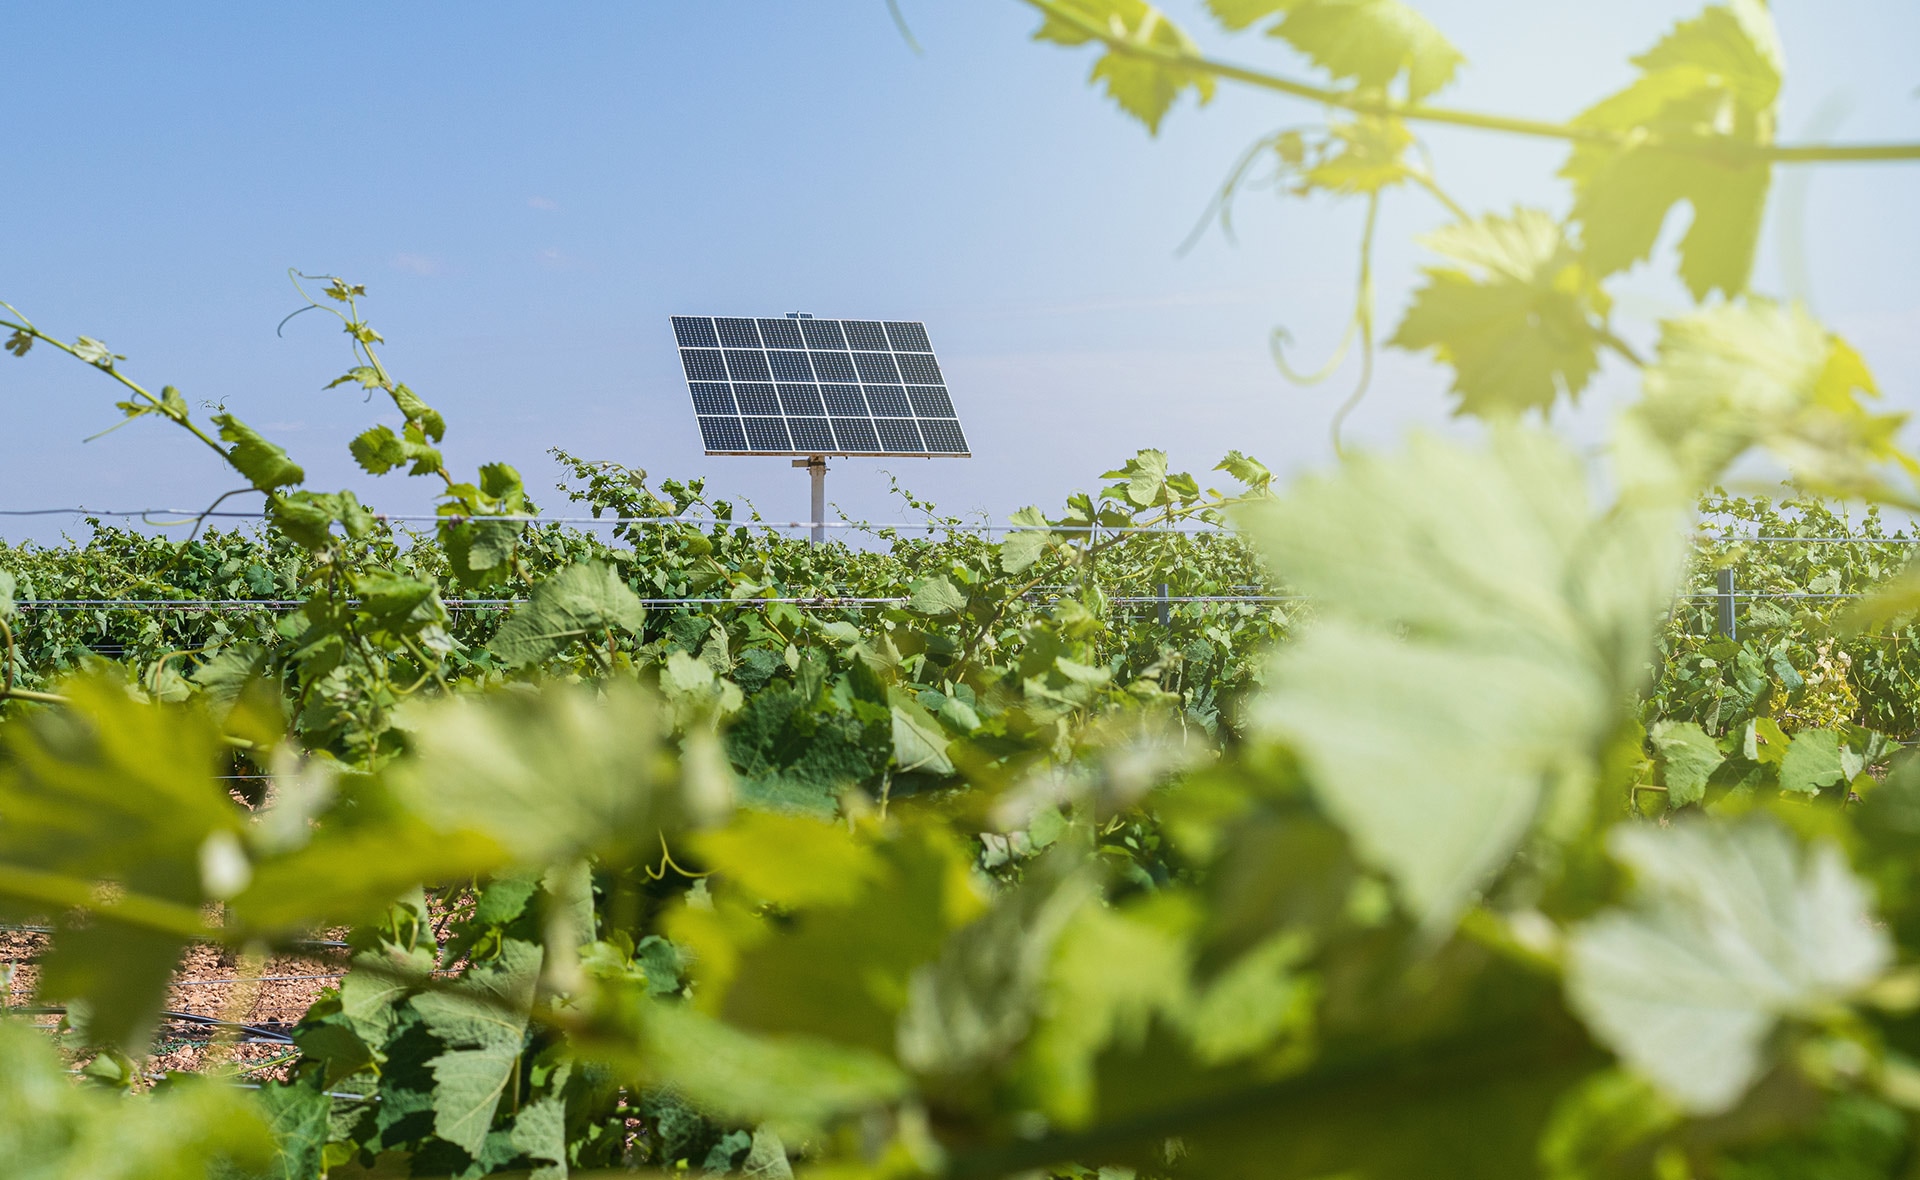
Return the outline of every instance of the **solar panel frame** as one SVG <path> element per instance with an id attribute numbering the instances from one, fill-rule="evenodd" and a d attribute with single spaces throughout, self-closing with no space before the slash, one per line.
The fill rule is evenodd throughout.
<path id="1" fill-rule="evenodd" d="M 971 454 L 944 376 L 922 322 L 917 321 L 671 316 L 671 324 L 707 454 L 967 457 Z"/>

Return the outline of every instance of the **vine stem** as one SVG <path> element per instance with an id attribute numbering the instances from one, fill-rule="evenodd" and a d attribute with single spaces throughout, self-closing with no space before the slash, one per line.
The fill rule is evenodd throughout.
<path id="1" fill-rule="evenodd" d="M 1021 0 L 1050 18 L 1122 54 L 1174 68 L 1195 71 L 1359 113 L 1578 143 L 1619 144 L 1626 140 L 1626 134 L 1601 128 L 1396 101 L 1356 91 L 1324 87 L 1215 59 L 1203 54 L 1135 40 L 1099 24 L 1053 0 Z M 1779 145 L 1748 143 L 1721 135 L 1650 137 L 1649 146 L 1739 154 L 1779 163 L 1920 161 L 1920 143 Z"/>
<path id="2" fill-rule="evenodd" d="M 5 656 L 4 687 L 0 689 L 0 698 L 11 696 L 14 690 L 15 678 L 16 647 L 14 635 L 4 616 L 0 614 L 0 637 L 5 641 Z"/>

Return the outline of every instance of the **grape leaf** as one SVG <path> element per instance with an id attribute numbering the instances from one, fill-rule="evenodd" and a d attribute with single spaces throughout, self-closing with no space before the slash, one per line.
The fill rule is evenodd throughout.
<path id="1" fill-rule="evenodd" d="M 564 1100 L 557 1095 L 549 1094 L 528 1104 L 515 1115 L 509 1141 L 514 1150 L 533 1159 L 563 1165 L 567 1160 L 566 1107 Z"/>
<path id="2" fill-rule="evenodd" d="M 207 899 L 201 867 L 201 852 L 216 835 L 229 842 L 244 829 L 239 810 L 211 775 L 221 748 L 218 728 L 199 706 L 147 705 L 104 676 L 71 679 L 63 688 L 71 703 L 64 711 L 33 713 L 5 726 L 7 756 L 0 764 L 0 866 L 65 876 L 80 883 L 111 882 L 135 894 L 195 908 Z M 88 1040 L 143 1052 L 184 939 L 178 935 L 115 921 L 109 903 L 83 912 L 57 912 L 54 946 L 43 965 L 38 989 L 44 999 L 82 1001 Z"/>
<path id="3" fill-rule="evenodd" d="M 589 561 L 572 564 L 534 586 L 530 602 L 518 607 L 489 643 L 490 650 L 512 668 L 551 659 L 575 641 L 602 639 L 607 631 L 638 632 L 644 623 L 644 606 L 611 565 Z"/>
<path id="4" fill-rule="evenodd" d="M 393 390 L 391 395 L 396 405 L 409 421 L 419 423 L 425 438 L 435 442 L 441 441 L 445 432 L 445 421 L 441 414 L 429 406 L 405 384 L 399 384 Z"/>
<path id="5" fill-rule="evenodd" d="M 1363 857 L 1392 876 L 1409 911 L 1428 925 L 1445 926 L 1539 822 L 1555 833 L 1579 819 L 1600 752 L 1643 673 L 1644 649 L 1668 596 L 1679 550 L 1679 513 L 1658 505 L 1619 505 L 1598 514 L 1589 506 L 1585 469 L 1565 445 L 1543 433 L 1507 428 L 1484 450 L 1419 436 L 1401 453 L 1358 457 L 1333 475 L 1304 480 L 1283 498 L 1246 511 L 1246 528 L 1285 582 L 1316 599 L 1319 619 L 1274 658 L 1267 693 L 1249 707 L 1254 726 L 1296 749 L 1324 806 L 1347 830 Z"/>
<path id="6" fill-rule="evenodd" d="M 908 1093 L 909 1082 L 894 1064 L 881 1055 L 804 1036 L 755 1036 L 732 1028 L 685 1005 L 651 1003 L 643 1011 L 643 1065 L 656 1081 L 672 1086 L 710 1116 L 738 1123 L 765 1123 L 782 1138 L 806 1139 L 831 1118 L 873 1110 Z"/>
<path id="7" fill-rule="evenodd" d="M 270 492 L 279 487 L 297 485 L 305 481 L 304 470 L 290 459 L 285 451 L 230 414 L 222 413 L 213 416 L 213 422 L 219 426 L 220 439 L 234 444 L 228 454 L 229 462 L 258 489 Z"/>
<path id="8" fill-rule="evenodd" d="M 1006 533 L 1001 546 L 1000 567 L 1004 573 L 1017 574 L 1025 571 L 1038 561 L 1052 543 L 1052 534 L 1048 531 L 1046 518 L 1034 507 L 1027 507 L 1012 515 L 1008 522 L 1021 530 Z"/>
<path id="9" fill-rule="evenodd" d="M 420 709 L 409 721 L 416 758 L 395 768 L 389 779 L 398 799 L 439 831 L 486 836 L 526 865 L 542 867 L 590 853 L 629 856 L 656 849 L 660 831 L 676 812 L 669 761 L 659 746 L 662 706 L 649 692 L 614 681 L 595 690 L 561 684 L 542 689 L 443 699 Z"/>
<path id="10" fill-rule="evenodd" d="M 507 574 L 508 566 L 525 526 L 522 521 L 495 519 L 464 520 L 454 519 L 442 522 L 438 527 L 442 545 L 454 574 L 463 586 L 474 588 L 499 580 Z"/>
<path id="11" fill-rule="evenodd" d="M 1116 498 L 1122 498 L 1141 508 L 1164 502 L 1168 473 L 1167 458 L 1163 450 L 1143 449 L 1119 469 L 1105 472 L 1101 478 L 1127 481 L 1110 490 Z"/>
<path id="12" fill-rule="evenodd" d="M 503 940 L 499 959 L 469 969 L 457 983 L 415 996 L 411 1002 L 429 1030 L 450 1048 L 429 1063 L 434 1076 L 434 1133 L 478 1156 L 491 1126 L 495 1112 L 523 1047 L 529 1007 L 543 957 L 539 946 L 519 939 Z"/>
<path id="13" fill-rule="evenodd" d="M 1808 729 L 1794 734 L 1779 767 L 1781 790 L 1802 794 L 1816 794 L 1820 788 L 1836 784 L 1846 777 L 1842 763 L 1840 735 L 1832 730 Z"/>
<path id="14" fill-rule="evenodd" d="M 1725 760 L 1715 742 L 1695 722 L 1663 720 L 1655 723 L 1648 732 L 1659 756 L 1663 785 L 1667 786 L 1669 806 L 1676 808 L 1699 802 L 1704 796 L 1705 787 L 1710 776 Z"/>
<path id="15" fill-rule="evenodd" d="M 1019 1079 L 1037 1109 L 1066 1126 L 1084 1125 L 1096 1110 L 1096 1064 L 1099 1053 L 1118 1038 L 1137 1046 L 1145 1037 L 1148 1021 L 1162 1012 L 1177 1011 L 1186 998 L 1189 951 L 1182 939 L 1154 925 L 1097 905 L 1083 905 L 1070 914 L 1051 953 L 1038 1007 L 1039 1025 L 1022 1050 Z"/>
<path id="16" fill-rule="evenodd" d="M 1620 142 L 1578 144 L 1562 172 L 1576 189 L 1575 217 L 1582 222 L 1587 259 L 1597 275 L 1611 274 L 1649 256 L 1672 206 L 1684 199 L 1694 207 L 1693 223 L 1680 246 L 1682 277 L 1697 300 L 1717 289 L 1734 296 L 1746 288 L 1770 180 L 1769 166 L 1735 150 L 1711 152 L 1696 146 L 1704 138 L 1725 137 L 1742 146 L 1771 142 L 1783 66 L 1771 16 L 1761 0 L 1734 0 L 1678 25 L 1651 50 L 1633 60 L 1643 75 L 1628 87 L 1581 113 L 1575 124 L 1622 134 Z M 1663 144 L 1662 137 L 1696 144 L 1692 149 Z"/>
<path id="17" fill-rule="evenodd" d="M 910 597 L 907 608 L 915 613 L 928 616 L 954 615 L 966 608 L 967 598 L 944 576 L 936 576 L 912 580 L 908 585 Z"/>
<path id="18" fill-rule="evenodd" d="M 392 632 L 414 630 L 431 623 L 446 623 L 449 617 L 433 583 L 384 571 L 371 571 L 353 576 L 353 587 L 360 609 L 377 627 Z"/>
<path id="19" fill-rule="evenodd" d="M 1821 1011 L 1870 982 L 1892 959 L 1885 933 L 1874 921 L 1865 886 L 1851 873 L 1839 848 L 1825 843 L 1803 850 L 1789 833 L 1770 819 L 1755 818 L 1732 822 L 1686 821 L 1665 829 L 1624 825 L 1610 833 L 1609 849 L 1636 877 L 1635 905 L 1608 911 L 1576 928 L 1568 941 L 1567 991 L 1570 1003 L 1601 1041 L 1695 1114 L 1713 1114 L 1731 1107 L 1763 1068 L 1762 1046 L 1778 1019 Z"/>
<path id="20" fill-rule="evenodd" d="M 774 895 L 817 897 L 796 909 L 783 909 L 779 923 L 758 922 L 732 939 L 737 965 L 721 980 L 702 970 L 697 987 L 703 1007 L 710 1005 L 733 1025 L 753 1032 L 812 1035 L 886 1054 L 893 1049 L 897 1019 L 912 971 L 939 953 L 944 935 L 979 904 L 968 876 L 971 849 L 938 829 L 915 828 L 894 839 L 856 844 L 842 826 L 795 819 L 781 821 L 793 828 L 808 825 L 805 847 L 832 846 L 821 833 L 838 833 L 843 846 L 837 859 L 815 865 L 790 852 L 775 853 L 787 870 Z M 860 889 L 830 892 L 799 885 L 802 879 L 830 874 L 846 861 L 845 844 L 860 848 L 865 860 L 856 871 Z M 716 864 L 744 866 L 737 849 Z M 698 965 L 714 957 L 714 944 L 707 942 Z M 701 844 L 703 851 L 726 833 L 717 831 Z M 745 891 L 755 897 L 768 896 L 765 887 Z M 753 871 L 764 881 L 769 869 L 757 865 Z"/>
<path id="21" fill-rule="evenodd" d="M 954 766 L 947 753 L 949 740 L 939 725 L 919 703 L 902 695 L 891 704 L 894 763 L 901 772 L 916 771 L 937 775 L 954 774 Z"/>
<path id="22" fill-rule="evenodd" d="M 243 1090 L 208 1079 L 175 1074 L 164 1087 L 140 1095 L 111 1092 L 99 1086 L 78 1085 L 44 1033 L 17 1019 L 0 1020 L 0 1146 L 10 1175 L 37 1180 L 195 1180 L 236 1168 L 248 1175 L 271 1174 L 276 1156 L 274 1138 Z"/>
<path id="23" fill-rule="evenodd" d="M 1417 102 L 1448 85 L 1465 58 L 1425 16 L 1401 0 L 1291 0 L 1283 5 L 1287 15 L 1268 34 L 1284 39 L 1337 79 L 1349 79 L 1365 88 L 1384 89 L 1404 73 L 1409 101 Z"/>
<path id="24" fill-rule="evenodd" d="M 1684 480 L 1706 487 L 1749 448 L 1763 447 L 1803 481 L 1819 489 L 1855 493 L 1873 489 L 1877 469 L 1892 460 L 1912 472 L 1920 469 L 1893 441 L 1906 414 L 1871 414 L 1861 399 L 1879 397 L 1872 376 L 1855 350 L 1823 327 L 1801 307 L 1753 300 L 1701 310 L 1663 323 L 1657 361 L 1644 376 L 1645 396 L 1628 423 L 1635 445 L 1648 454 L 1663 452 Z"/>
<path id="25" fill-rule="evenodd" d="M 1192 88 L 1202 106 L 1212 99 L 1215 85 L 1212 75 L 1200 70 L 1163 64 L 1110 48 L 1096 61 L 1089 80 L 1101 82 L 1118 105 L 1155 133 L 1168 110 L 1183 92 Z M 1062 0 L 1059 6 L 1129 42 L 1172 53 L 1197 53 L 1197 46 L 1157 8 L 1140 0 Z M 1076 47 L 1095 39 L 1089 33 L 1049 14 L 1033 39 Z"/>
<path id="26" fill-rule="evenodd" d="M 792 1180 L 793 1175 L 783 1142 L 771 1128 L 761 1126 L 753 1132 L 749 1152 L 740 1165 L 741 1174 L 751 1180 Z"/>
<path id="27" fill-rule="evenodd" d="M 409 462 L 414 464 L 413 474 L 426 474 L 439 467 L 442 460 L 440 452 L 417 437 L 403 438 L 386 425 L 378 425 L 355 437 L 349 445 L 350 452 L 362 468 L 377 476 Z M 409 427 L 408 434 L 414 434 L 417 428 Z"/>
<path id="28" fill-rule="evenodd" d="M 1530 409 L 1549 410 L 1563 393 L 1571 400 L 1586 387 L 1598 366 L 1598 349 L 1609 303 L 1553 220 L 1543 211 L 1519 207 L 1510 217 L 1490 215 L 1426 235 L 1424 244 L 1466 266 L 1426 268 L 1427 280 L 1389 343 L 1410 350 L 1431 349 L 1436 358 L 1455 367 L 1456 412 L 1490 419 Z"/>
<path id="29" fill-rule="evenodd" d="M 1094 902 L 1099 887 L 1091 875 L 1078 871 L 1073 848 L 1055 847 L 1016 888 L 997 897 L 986 913 L 948 938 L 937 959 L 913 972 L 895 1035 L 897 1058 L 919 1074 L 957 1079 L 1009 1054 L 1029 1030 L 1041 999 L 1058 941 L 1079 909 Z"/>
<path id="30" fill-rule="evenodd" d="M 258 1099 L 278 1149 L 274 1166 L 266 1175 L 274 1180 L 304 1180 L 321 1172 L 322 1154 L 329 1138 L 331 1099 L 309 1079 L 287 1083 L 268 1083 L 258 1091 Z"/>

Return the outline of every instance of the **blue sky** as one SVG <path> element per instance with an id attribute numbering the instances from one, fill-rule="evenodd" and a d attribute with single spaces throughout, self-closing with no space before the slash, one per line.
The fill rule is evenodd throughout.
<path id="1" fill-rule="evenodd" d="M 428 507 L 426 482 L 364 476 L 346 455 L 346 440 L 392 412 L 324 384 L 347 366 L 346 342 L 316 316 L 274 328 L 297 305 L 285 269 L 338 272 L 366 284 L 393 370 L 448 415 L 451 463 L 515 462 L 551 512 L 561 506 L 547 447 L 709 482 L 781 519 L 805 514 L 805 479 L 782 459 L 703 457 L 666 322 L 672 312 L 925 319 L 976 451 L 973 460 L 838 460 L 829 496 L 852 515 L 898 520 L 885 473 L 952 510 L 1000 517 L 1030 501 L 1051 507 L 1141 446 L 1167 448 L 1177 466 L 1201 470 L 1235 447 L 1289 471 L 1327 460 L 1327 423 L 1353 372 L 1306 390 L 1282 382 L 1266 355 L 1268 329 L 1284 324 L 1308 361 L 1336 340 L 1351 297 L 1359 207 L 1244 198 L 1236 245 L 1213 233 L 1183 258 L 1175 253 L 1233 159 L 1257 135 L 1316 114 L 1301 103 L 1226 86 L 1205 111 L 1184 102 L 1153 139 L 1084 83 L 1090 56 L 1027 42 L 1036 19 L 1015 0 L 900 0 L 924 54 L 907 48 L 880 0 L 799 3 L 655 0 L 591 5 L 29 5 L 11 14 L 0 57 L 10 96 L 0 293 L 59 336 L 95 335 L 129 356 L 128 373 L 231 408 L 290 448 L 319 488 L 349 487 L 394 512 Z M 84 443 L 115 418 L 109 381 L 39 351 L 0 365 L 0 507 L 196 505 L 233 485 L 208 456 L 151 421 Z M 1784 292 L 1782 208 L 1800 202 L 1814 307 L 1863 348 L 1895 406 L 1920 409 L 1920 288 L 1913 279 L 1920 166 L 1831 168 L 1773 207 L 1758 285 Z M 1447 0 L 1422 6 L 1470 58 L 1449 103 L 1549 118 L 1566 117 L 1630 77 L 1626 58 L 1696 6 L 1635 1 Z M 1793 138 L 1826 109 L 1843 139 L 1920 138 L 1920 5 L 1780 5 L 1789 64 L 1783 132 Z M 1563 209 L 1556 147 L 1445 129 L 1426 133 L 1442 181 L 1475 210 L 1526 201 Z M 1443 372 L 1388 351 L 1352 433 L 1376 441 L 1446 417 Z M 1440 218 L 1431 201 L 1406 193 L 1384 211 L 1377 281 L 1379 318 L 1397 319 L 1422 258 L 1412 236 Z M 1221 55 L 1310 75 L 1278 42 L 1210 33 L 1195 3 L 1168 6 Z M 1619 311 L 1630 336 L 1685 300 L 1674 285 L 1642 273 L 1626 283 Z M 1585 432 L 1630 386 L 1609 370 L 1572 424 Z M 9 520 L 0 537 L 53 539 L 66 524 Z"/>

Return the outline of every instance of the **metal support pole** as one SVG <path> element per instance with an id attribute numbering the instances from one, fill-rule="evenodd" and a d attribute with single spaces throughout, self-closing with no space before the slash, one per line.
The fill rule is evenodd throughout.
<path id="1" fill-rule="evenodd" d="M 1158 584 L 1158 622 L 1163 627 L 1169 626 L 1170 620 L 1169 583 L 1162 582 Z"/>
<path id="2" fill-rule="evenodd" d="M 792 465 L 797 468 L 806 468 L 809 472 L 811 488 L 811 542 L 816 545 L 824 543 L 826 506 L 825 493 L 825 475 L 828 469 L 824 456 L 815 455 L 804 459 L 793 460 Z"/>
<path id="3" fill-rule="evenodd" d="M 1737 628 L 1735 608 L 1735 576 L 1733 568 L 1724 568 L 1716 572 L 1717 593 L 1716 602 L 1716 632 L 1730 639 L 1737 639 Z"/>

